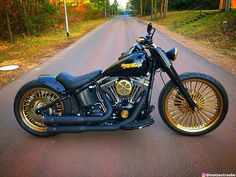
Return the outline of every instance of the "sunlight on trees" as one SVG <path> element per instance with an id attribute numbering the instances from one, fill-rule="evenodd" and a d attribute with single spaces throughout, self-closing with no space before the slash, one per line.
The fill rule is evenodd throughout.
<path id="1" fill-rule="evenodd" d="M 44 31 L 49 28 L 59 26 L 58 23 L 63 23 L 64 19 L 64 7 L 63 0 L 0 0 L 0 37 L 7 40 L 13 41 L 15 37 L 22 37 L 32 35 L 40 35 Z M 106 11 L 108 16 L 114 13 L 114 9 L 117 9 L 118 4 L 114 4 L 111 7 L 109 0 L 67 0 L 67 6 L 69 17 L 73 18 L 76 17 L 79 21 L 83 20 L 96 19 L 104 17 L 104 13 L 105 3 L 106 1 Z"/>

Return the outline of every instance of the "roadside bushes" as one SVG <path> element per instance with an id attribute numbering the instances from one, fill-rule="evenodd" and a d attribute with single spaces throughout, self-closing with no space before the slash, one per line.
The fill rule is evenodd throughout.
<path id="1" fill-rule="evenodd" d="M 53 15 L 57 13 L 58 12 L 58 8 L 50 2 L 46 0 L 0 0 L 0 37 L 5 39 L 8 38 L 13 41 L 13 37 L 17 35 L 18 36 L 33 35 L 37 34 L 41 32 L 48 26 L 55 22 Z"/>

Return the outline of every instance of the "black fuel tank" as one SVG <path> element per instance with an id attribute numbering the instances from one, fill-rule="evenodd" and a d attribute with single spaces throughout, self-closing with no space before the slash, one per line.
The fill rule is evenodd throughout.
<path id="1" fill-rule="evenodd" d="M 107 76 L 144 76 L 147 74 L 149 65 L 147 60 L 145 54 L 141 52 L 136 52 L 138 53 L 133 53 L 127 56 L 127 55 L 122 58 L 122 55 L 119 59 L 119 61 L 118 61 L 112 65 L 102 73 L 104 74 L 102 75 Z"/>

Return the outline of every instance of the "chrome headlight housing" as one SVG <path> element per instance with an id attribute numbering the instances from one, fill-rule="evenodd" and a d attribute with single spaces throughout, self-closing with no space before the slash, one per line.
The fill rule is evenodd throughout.
<path id="1" fill-rule="evenodd" d="M 166 56 L 171 60 L 173 61 L 177 59 L 178 51 L 176 47 L 175 47 L 171 49 L 167 52 L 166 51 Z"/>

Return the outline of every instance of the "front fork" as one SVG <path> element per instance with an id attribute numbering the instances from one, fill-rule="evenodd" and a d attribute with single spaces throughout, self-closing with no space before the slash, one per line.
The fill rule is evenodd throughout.
<path id="1" fill-rule="evenodd" d="M 154 61 L 153 66 L 155 69 L 161 67 L 168 75 L 175 84 L 179 89 L 180 92 L 184 97 L 187 101 L 192 110 L 195 111 L 197 108 L 197 106 L 193 99 L 192 99 L 184 85 L 180 79 L 179 75 L 178 74 L 174 68 L 171 62 L 167 57 L 164 51 L 159 47 L 157 47 L 153 44 L 152 46 L 148 48 L 150 51 L 150 52 L 154 58 L 153 63 Z M 155 73 L 152 73 L 152 75 L 151 82 L 152 80 L 153 82 Z M 152 89 L 152 83 L 150 88 Z M 151 93 L 150 91 L 148 92 Z M 148 94 L 150 95 L 152 94 Z M 150 99 L 149 100 L 150 102 Z"/>
<path id="2" fill-rule="evenodd" d="M 172 65 L 170 67 L 166 68 L 166 72 L 171 79 L 176 85 L 179 89 L 180 92 L 184 97 L 187 101 L 189 105 L 192 109 L 193 111 L 197 109 L 197 105 L 196 104 L 191 97 L 188 92 L 184 85 L 180 79 L 178 74 Z"/>

